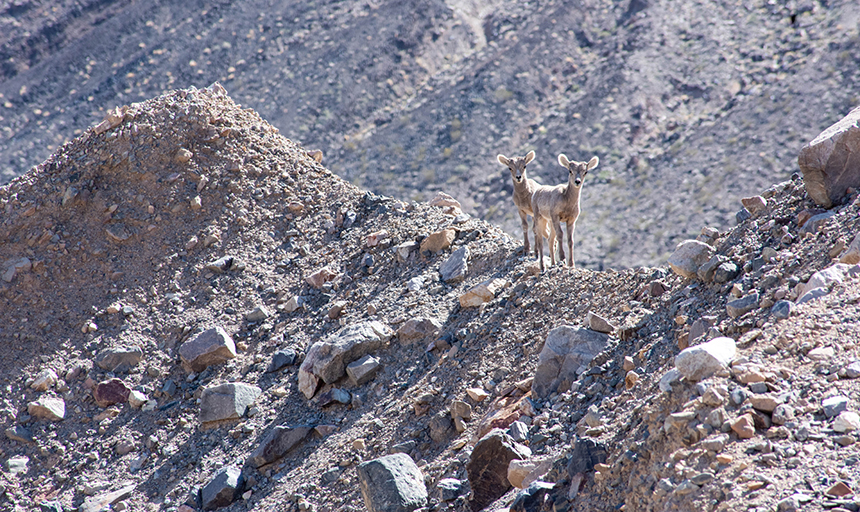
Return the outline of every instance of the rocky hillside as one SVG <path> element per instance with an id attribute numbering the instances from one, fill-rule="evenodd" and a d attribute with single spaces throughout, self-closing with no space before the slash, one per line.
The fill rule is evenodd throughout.
<path id="1" fill-rule="evenodd" d="M 702 228 L 698 243 L 710 259 L 686 278 L 681 254 L 672 255 L 673 266 L 600 271 L 554 267 L 541 275 L 518 241 L 492 225 L 461 212 L 455 200 L 440 194 L 431 203 L 405 202 L 361 190 L 331 173 L 251 109 L 242 109 L 216 84 L 203 90 L 187 89 L 119 108 L 29 172 L 0 188 L 0 364 L 3 389 L 0 489 L 3 509 L 98 510 L 112 502 L 112 510 L 382 510 L 391 490 L 372 483 L 397 463 L 409 477 L 396 498 L 434 510 L 691 510 L 858 510 L 858 330 L 860 287 L 857 266 L 832 266 L 832 258 L 851 260 L 860 207 L 856 195 L 820 216 L 796 176 L 748 200 L 747 219 L 731 229 Z M 699 348 L 693 374 L 677 355 L 689 344 Z M 509 484 L 507 469 L 517 483 L 538 479 L 526 496 Z M 586 340 L 577 352 L 563 355 L 568 341 Z M 721 363 L 708 371 L 709 356 Z"/>
<path id="2" fill-rule="evenodd" d="M 560 183 L 566 176 L 555 160 L 559 152 L 581 161 L 599 155 L 602 165 L 586 180 L 579 263 L 590 269 L 662 263 L 679 241 L 696 236 L 702 224 L 724 229 L 732 226 L 738 200 L 786 179 L 796 170 L 797 149 L 857 105 L 860 6 L 853 1 L 603 0 L 518 2 L 510 0 L 287 2 L 156 2 L 149 0 L 16 0 L 0 6 L 0 183 L 37 165 L 113 107 L 153 97 L 173 89 L 221 82 L 236 100 L 255 109 L 288 137 L 324 151 L 328 168 L 355 185 L 408 202 L 430 200 L 440 189 L 454 193 L 466 212 L 516 234 L 520 226 L 509 202 L 511 183 L 494 156 L 538 152 L 531 174 L 545 183 Z"/>

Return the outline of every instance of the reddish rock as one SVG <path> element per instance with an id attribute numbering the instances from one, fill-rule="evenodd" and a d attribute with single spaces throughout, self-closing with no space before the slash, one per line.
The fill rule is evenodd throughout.
<path id="1" fill-rule="evenodd" d="M 456 236 L 456 230 L 452 229 L 446 229 L 430 235 L 423 240 L 420 245 L 420 253 L 435 253 L 448 248 L 453 242 Z"/>
<path id="2" fill-rule="evenodd" d="M 237 356 L 235 343 L 228 333 L 221 327 L 217 326 L 200 333 L 180 346 L 179 353 L 184 367 L 189 371 L 200 372 L 209 366 L 223 363 Z"/>
<path id="3" fill-rule="evenodd" d="M 105 408 L 115 404 L 119 404 L 127 402 L 131 391 L 121 379 L 114 378 L 109 380 L 98 383 L 94 388 L 92 392 L 93 397 L 99 407 Z"/>
<path id="4" fill-rule="evenodd" d="M 732 430 L 737 433 L 738 437 L 742 439 L 749 439 L 755 436 L 754 420 L 752 414 L 745 414 L 733 422 L 731 426 Z"/>
<path id="5" fill-rule="evenodd" d="M 315 288 L 318 289 L 325 283 L 334 279 L 337 275 L 337 273 L 327 267 L 323 267 L 305 278 L 308 283 Z"/>

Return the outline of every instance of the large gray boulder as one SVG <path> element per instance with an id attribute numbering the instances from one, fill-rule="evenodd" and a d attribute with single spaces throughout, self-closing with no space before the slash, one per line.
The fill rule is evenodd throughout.
<path id="1" fill-rule="evenodd" d="M 810 198 L 818 204 L 826 208 L 840 203 L 847 194 L 847 188 L 860 188 L 860 107 L 853 110 L 845 117 L 821 133 L 812 141 L 801 149 L 798 159 L 798 163 L 803 175 L 805 187 Z"/>
<path id="2" fill-rule="evenodd" d="M 544 398 L 555 392 L 565 392 L 577 378 L 579 369 L 583 369 L 599 353 L 606 349 L 609 345 L 610 337 L 606 334 L 586 329 L 565 325 L 556 328 L 550 331 L 540 355 L 533 382 L 532 389 L 538 397 Z"/>
<path id="3" fill-rule="evenodd" d="M 357 473 L 364 502 L 369 512 L 411 512 L 427 505 L 428 495 L 422 472 L 408 455 L 401 453 L 396 453 L 362 463 L 357 466 Z"/>
<path id="4" fill-rule="evenodd" d="M 199 499 L 203 510 L 213 510 L 230 505 L 238 496 L 241 492 L 244 484 L 244 478 L 240 469 L 234 466 L 227 466 L 218 471 L 213 477 L 199 492 Z"/>
<path id="5" fill-rule="evenodd" d="M 346 327 L 333 336 L 325 340 L 316 342 L 311 346 L 299 370 L 298 376 L 299 390 L 309 399 L 313 397 L 321 380 L 327 384 L 334 382 L 344 376 L 346 365 L 377 349 L 392 336 L 392 332 L 390 328 L 378 321 L 370 321 Z"/>
<path id="6" fill-rule="evenodd" d="M 236 357 L 236 349 L 233 339 L 222 327 L 218 326 L 200 333 L 180 346 L 179 353 L 184 367 L 190 371 L 201 372 L 209 366 L 223 363 Z"/>
<path id="7" fill-rule="evenodd" d="M 200 397 L 200 406 L 199 421 L 203 423 L 241 418 L 262 392 L 259 387 L 242 383 L 226 383 L 204 389 Z"/>
<path id="8" fill-rule="evenodd" d="M 260 443 L 256 450 L 249 456 L 248 461 L 256 467 L 260 467 L 278 460 L 304 441 L 309 434 L 315 427 L 311 425 L 302 425 L 298 426 L 276 426 L 269 433 Z"/>
<path id="9" fill-rule="evenodd" d="M 466 466 L 468 477 L 472 491 L 471 509 L 477 512 L 505 494 L 512 486 L 507 477 L 510 461 L 517 459 L 527 459 L 531 454 L 531 450 L 527 447 L 514 442 L 512 438 L 500 429 L 494 429 L 478 441 L 473 450 L 469 461 Z"/>

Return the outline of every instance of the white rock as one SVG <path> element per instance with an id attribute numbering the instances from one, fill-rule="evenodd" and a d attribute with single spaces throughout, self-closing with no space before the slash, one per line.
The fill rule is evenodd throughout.
<path id="1" fill-rule="evenodd" d="M 58 380 L 57 374 L 51 369 L 45 369 L 38 374 L 30 385 L 31 388 L 37 391 L 45 391 L 56 384 Z"/>
<path id="2" fill-rule="evenodd" d="M 718 337 L 706 343 L 687 348 L 676 356 L 675 361 L 676 369 L 687 379 L 693 381 L 700 381 L 729 366 L 731 362 L 737 355 L 736 343 L 733 339 L 725 337 Z"/>
<path id="3" fill-rule="evenodd" d="M 833 422 L 833 430 L 844 433 L 860 429 L 860 416 L 858 413 L 847 411 L 842 411 Z"/>
<path id="4" fill-rule="evenodd" d="M 132 390 L 129 395 L 128 401 L 131 406 L 137 408 L 141 407 L 148 401 L 148 397 L 143 393 L 137 390 Z"/>

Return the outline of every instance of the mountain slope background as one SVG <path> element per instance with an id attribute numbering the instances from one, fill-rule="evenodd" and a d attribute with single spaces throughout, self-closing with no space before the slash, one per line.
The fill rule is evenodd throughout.
<path id="1" fill-rule="evenodd" d="M 464 209 L 519 236 L 509 175 L 495 160 L 495 154 L 539 153 L 529 172 L 545 184 L 567 179 L 555 160 L 558 152 L 582 160 L 598 154 L 602 164 L 587 178 L 577 236 L 577 262 L 592 269 L 660 263 L 680 240 L 697 234 L 701 225 L 731 226 L 739 198 L 759 191 L 795 172 L 798 148 L 857 105 L 860 79 L 860 6 L 851 1 L 690 1 L 651 0 L 558 2 L 554 1 L 372 2 L 368 1 L 277 3 L 272 2 L 64 1 L 15 0 L 0 11 L 0 105 L 0 179 L 7 181 L 42 161 L 60 145 L 101 119 L 109 108 L 146 99 L 175 88 L 222 83 L 236 101 L 255 110 L 288 137 L 324 151 L 328 168 L 352 183 L 402 200 L 429 199 L 438 190 L 448 191 L 463 203 Z"/>

